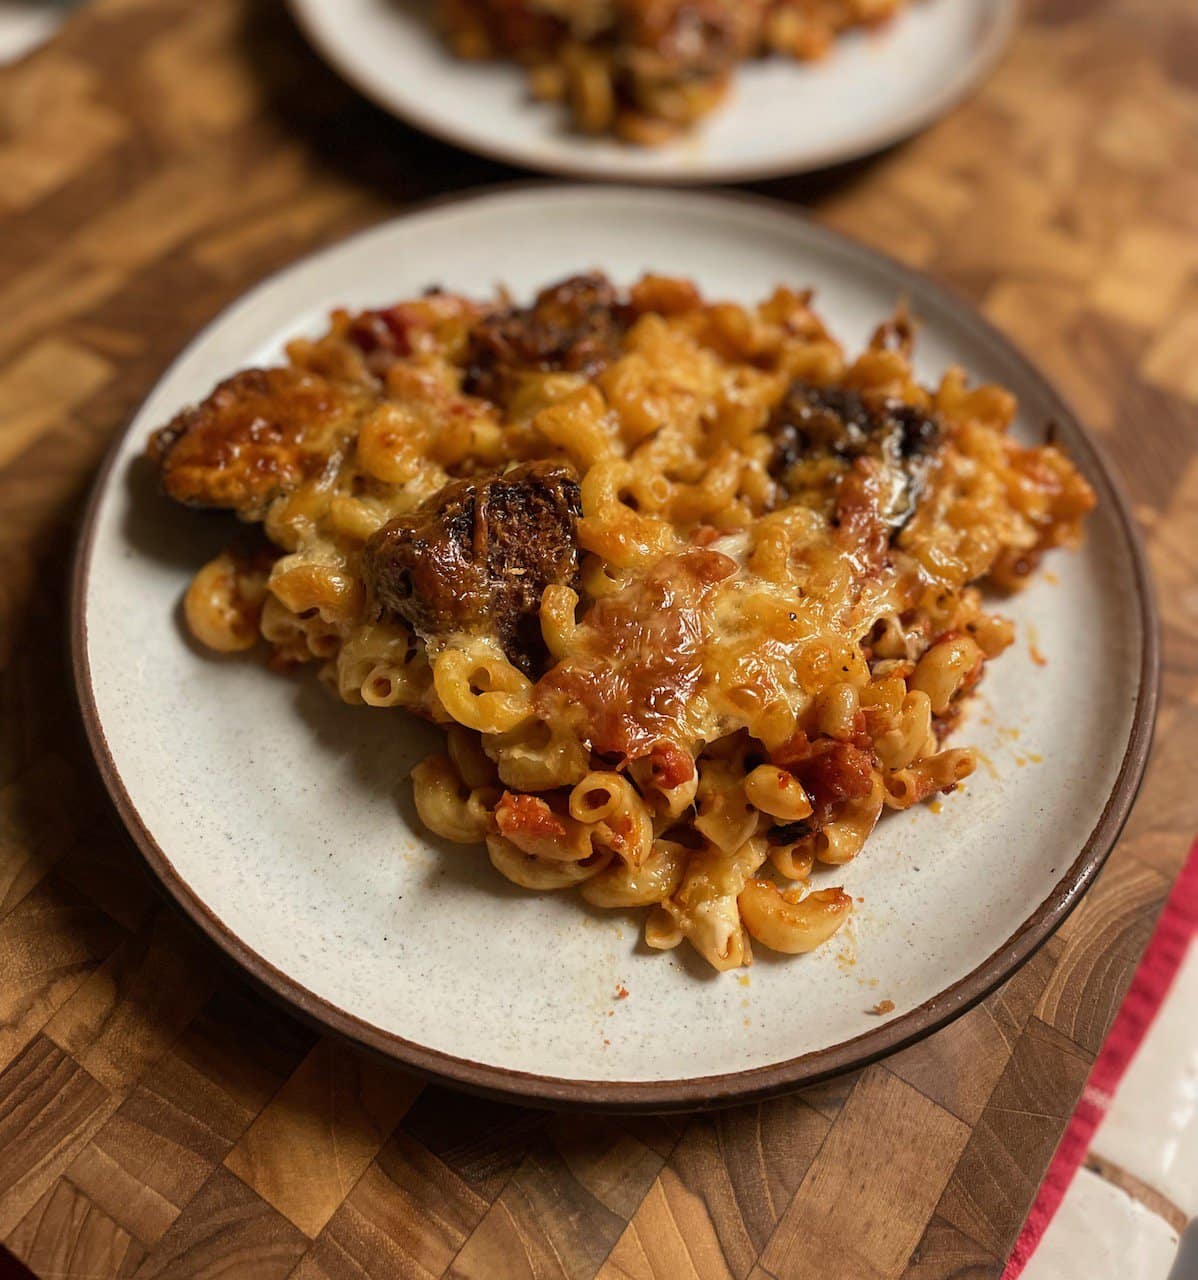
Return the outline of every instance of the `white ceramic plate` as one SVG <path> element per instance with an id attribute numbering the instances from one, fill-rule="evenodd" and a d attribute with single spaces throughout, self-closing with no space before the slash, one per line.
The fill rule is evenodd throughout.
<path id="1" fill-rule="evenodd" d="M 414 212 L 295 265 L 253 291 L 199 336 L 160 382 L 109 459 L 86 523 L 76 574 L 76 675 L 93 745 L 118 806 L 149 860 L 183 907 L 255 976 L 310 1015 L 431 1074 L 472 1087 L 550 1102 L 664 1109 L 760 1095 L 860 1064 L 942 1024 L 1003 979 L 1062 920 L 1100 864 L 1128 811 L 1144 763 L 1155 698 L 1155 633 L 1143 562 L 1122 502 L 1090 443 L 1053 391 L 994 330 L 927 280 L 778 206 L 750 199 L 583 187 L 527 187 L 487 193 Z M 1008 609 L 1020 625 L 1020 643 L 988 668 L 984 692 L 958 732 L 991 762 L 935 814 L 927 806 L 884 818 L 861 857 L 836 873 L 861 901 L 849 933 L 810 957 L 778 959 L 763 949 L 751 972 L 716 975 L 683 950 L 659 955 L 641 945 L 637 919 L 588 910 L 574 895 L 528 894 L 501 880 L 482 852 L 437 844 L 415 822 L 405 774 L 436 736 L 406 714 L 340 705 L 312 678 L 280 679 L 251 659 L 216 660 L 189 647 L 178 622 L 179 599 L 194 569 L 227 540 L 232 520 L 167 503 L 136 461 L 150 431 L 234 369 L 278 356 L 285 337 L 319 329 L 332 305 L 376 306 L 438 284 L 483 295 L 502 281 L 518 294 L 593 265 L 628 283 L 647 268 L 694 276 L 709 294 L 752 302 L 781 282 L 817 287 L 819 306 L 851 348 L 905 295 L 923 320 L 917 367 L 930 380 L 953 361 L 1015 390 L 1023 404 L 1018 435 L 1037 439 L 1050 419 L 1101 496 L 1083 551 L 1061 554 Z M 868 1012 L 880 1000 L 894 1001 L 889 1017 Z"/>
<path id="2" fill-rule="evenodd" d="M 628 181 L 684 183 L 749 181 L 821 168 L 874 152 L 919 130 L 945 112 L 989 71 L 1014 28 L 1017 0 L 920 0 L 879 31 L 847 33 L 823 61 L 803 64 L 781 58 L 765 59 L 739 69 L 730 97 L 695 132 L 669 147 L 646 149 L 572 133 L 562 106 L 532 101 L 522 69 L 511 63 L 473 63 L 451 57 L 434 27 L 430 4 L 417 0 L 290 0 L 293 12 L 312 43 L 345 78 L 382 107 L 423 130 L 462 147 L 516 165 L 554 173 Z"/>

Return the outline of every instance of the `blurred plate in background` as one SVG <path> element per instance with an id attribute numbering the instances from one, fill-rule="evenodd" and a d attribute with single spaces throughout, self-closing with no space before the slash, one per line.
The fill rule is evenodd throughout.
<path id="1" fill-rule="evenodd" d="M 430 0 L 289 0 L 293 11 L 312 43 L 346 79 L 388 111 L 427 132 L 471 151 L 527 168 L 582 177 L 672 183 L 740 182 L 818 169 L 869 154 L 916 132 L 944 113 L 981 80 L 998 58 L 1015 24 L 1016 0 L 919 0 L 882 29 L 843 35 L 823 61 L 802 63 L 775 56 L 741 66 L 727 100 L 692 133 L 666 147 L 644 148 L 570 132 L 567 113 L 560 104 L 533 101 L 523 69 L 511 62 L 467 62 L 452 56 L 436 29 Z"/>

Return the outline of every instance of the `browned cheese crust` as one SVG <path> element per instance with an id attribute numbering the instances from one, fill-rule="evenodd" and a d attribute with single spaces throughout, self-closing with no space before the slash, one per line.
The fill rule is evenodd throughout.
<path id="1" fill-rule="evenodd" d="M 245 519 L 258 519 L 269 503 L 340 459 L 370 401 L 362 391 L 289 368 L 247 369 L 225 380 L 199 405 L 186 409 L 151 437 L 147 455 L 160 465 L 163 487 L 169 496 L 187 505 L 232 509 Z"/>

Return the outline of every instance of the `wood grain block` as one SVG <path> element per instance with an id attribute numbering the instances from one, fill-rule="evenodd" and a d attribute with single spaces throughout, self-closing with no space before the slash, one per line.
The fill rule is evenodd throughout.
<path id="1" fill-rule="evenodd" d="M 1066 1035 L 1072 1043 L 1096 1055 L 1109 1029 L 1110 1011 L 1116 1008 L 1133 974 L 1136 958 L 1142 953 L 1168 891 L 1168 881 L 1156 871 L 1128 857 L 1116 856 L 1106 876 L 1068 922 L 1071 946 L 1056 966 L 1037 1002 L 1036 1015 Z"/>
<path id="2" fill-rule="evenodd" d="M 441 1277 L 487 1211 L 490 1202 L 478 1194 L 419 1143 L 401 1132 L 392 1135 L 327 1225 L 295 1274 L 297 1280 L 337 1280 L 371 1276 Z"/>
<path id="3" fill-rule="evenodd" d="M 349 1193 L 422 1087 L 416 1078 L 328 1039 L 318 1043 L 225 1159 L 226 1165 L 310 1237 L 317 1234 Z"/>
<path id="4" fill-rule="evenodd" d="M 551 1119 L 545 1112 L 488 1101 L 469 1095 L 459 1095 L 438 1086 L 427 1086 L 402 1121 L 401 1131 L 422 1144 L 459 1178 L 490 1203 L 496 1197 L 520 1165 Z"/>
<path id="5" fill-rule="evenodd" d="M 314 55 L 281 5 L 251 0 L 88 0 L 43 51 L 0 74 L 0 1240 L 43 1275 L 365 1280 L 452 1275 L 620 1280 L 996 1279 L 1178 865 L 1198 825 L 1198 407 L 1198 87 L 1193 0 L 1029 0 L 1021 30 L 994 74 L 971 100 L 901 147 L 832 173 L 781 179 L 768 192 L 955 284 L 1042 366 L 1100 435 L 1135 503 L 1158 581 L 1166 654 L 1161 722 L 1145 792 L 1110 863 L 1067 927 L 1002 988 L 955 1024 L 887 1062 L 785 1099 L 712 1116 L 621 1119 L 553 1115 L 428 1087 L 333 1044 L 251 990 L 161 897 L 106 799 L 80 732 L 62 640 L 72 537 L 98 460 L 177 352 L 212 317 L 270 271 L 425 198 L 512 174 L 420 135 L 367 104 Z"/>
<path id="6" fill-rule="evenodd" d="M 99 98 L 97 74 L 83 61 L 62 56 L 49 65 L 34 58 L 29 64 L 19 93 L 4 94 L 0 110 L 0 209 L 19 210 L 31 206 L 40 197 L 66 181 L 123 136 L 128 122 Z"/>
<path id="7" fill-rule="evenodd" d="M 783 1280 L 811 1278 L 857 1280 L 901 1276 L 971 1135 L 965 1124 L 884 1069 L 875 1067 L 864 1072 L 761 1256 L 763 1265 Z M 885 1214 L 876 1211 L 879 1205 L 890 1206 Z"/>
<path id="8" fill-rule="evenodd" d="M 681 1280 L 727 1280 L 734 1274 L 730 1269 L 714 1222 L 700 1195 L 689 1189 L 672 1169 L 666 1168 L 648 1191 L 635 1216 L 614 1246 L 598 1274 L 600 1280 L 648 1280 L 662 1276 L 677 1277 Z"/>
<path id="9" fill-rule="evenodd" d="M 912 1255 L 905 1273 L 905 1280 L 995 1280 L 1002 1270 L 1003 1262 L 990 1253 L 954 1226 L 934 1216 Z"/>
<path id="10" fill-rule="evenodd" d="M 121 1277 L 129 1275 L 145 1257 L 145 1251 L 132 1236 L 95 1205 L 92 1200 L 63 1177 L 53 1184 L 21 1220 L 10 1238 L 10 1249 L 24 1260 L 37 1276 L 63 1280 L 93 1280 L 97 1277 Z"/>
<path id="11" fill-rule="evenodd" d="M 664 1157 L 631 1134 L 623 1123 L 612 1119 L 565 1115 L 552 1118 L 546 1129 L 546 1139 L 572 1179 L 585 1189 L 602 1205 L 626 1221 L 635 1210 L 645 1189 L 661 1169 Z"/>
<path id="12" fill-rule="evenodd" d="M 977 1123 L 1015 1045 L 1023 1031 L 1043 986 L 1053 973 L 1061 946 L 1052 938 L 1009 982 L 936 1036 L 925 1046 L 917 1046 L 888 1058 L 886 1068 L 972 1127 Z"/>
<path id="13" fill-rule="evenodd" d="M 1090 1059 L 1079 1047 L 1034 1017 L 1020 1039 L 992 1097 L 974 1130 L 936 1210 L 944 1220 L 999 1259 L 1007 1257 L 1038 1184 L 1041 1171 L 1048 1165 L 1089 1071 Z"/>
<path id="14" fill-rule="evenodd" d="M 1089 309 L 1083 309 L 1072 324 L 1068 337 L 1074 354 L 1071 361 L 1067 361 L 1071 401 L 1084 416 L 1086 423 L 1102 436 L 1104 444 L 1118 451 L 1124 439 L 1123 428 L 1128 422 L 1136 421 L 1139 415 L 1130 398 L 1141 393 L 1141 388 L 1128 382 L 1128 375 L 1141 358 L 1147 339 L 1142 331 L 1130 328 L 1122 322 Z M 1145 439 L 1141 447 L 1151 452 L 1158 442 Z M 1028 354 L 1036 354 L 1032 347 Z"/>
<path id="15" fill-rule="evenodd" d="M 72 841 L 58 867 L 58 877 L 92 901 L 129 933 L 140 933 L 161 904 L 161 889 L 153 879 L 125 830 L 119 826 L 110 813 L 103 812 L 93 820 L 88 820 L 86 836 Z M 101 798 L 97 795 L 86 797 L 99 802 Z"/>
<path id="16" fill-rule="evenodd" d="M 1198 457 L 1188 461 L 1175 481 L 1163 518 L 1154 524 L 1149 542 L 1149 553 L 1157 580 L 1164 618 L 1172 651 L 1177 654 L 1185 671 L 1198 664 L 1198 596 L 1193 585 L 1198 573 Z M 1191 413 L 1179 415 L 1176 424 L 1177 435 L 1198 431 L 1198 409 Z"/>
<path id="17" fill-rule="evenodd" d="M 270 1015 L 233 993 L 219 995 L 70 1162 L 62 1179 L 29 1211 L 14 1236 L 29 1258 L 56 1256 L 55 1231 L 77 1233 L 83 1259 L 98 1252 L 101 1237 L 125 1258 L 120 1275 L 133 1268 L 161 1239 L 181 1212 L 199 1193 L 230 1148 L 298 1062 L 312 1039 L 280 1015 Z M 261 1038 L 249 1054 L 238 1051 L 251 1024 Z"/>
<path id="18" fill-rule="evenodd" d="M 460 1280 L 484 1280 L 495 1275 L 574 1278 L 593 1275 L 622 1233 L 628 1217 L 619 1208 L 639 1204 L 662 1165 L 661 1158 L 623 1131 L 617 1120 L 574 1117 L 553 1122 L 511 1177 L 445 1273 Z"/>
<path id="19" fill-rule="evenodd" d="M 1198 403 L 1198 372 L 1193 355 L 1198 338 L 1198 286 L 1195 286 L 1147 351 L 1141 369 L 1142 376 L 1152 384 L 1193 403 Z"/>
<path id="20" fill-rule="evenodd" d="M 623 1124 L 625 1130 L 664 1159 L 670 1156 L 686 1131 L 691 1119 L 686 1115 L 670 1114 L 666 1115 L 641 1115 L 624 1117 Z"/>
<path id="21" fill-rule="evenodd" d="M 863 1072 L 858 1071 L 839 1076 L 823 1083 L 803 1090 L 799 1096 L 809 1106 L 830 1121 L 837 1117 L 855 1088 Z"/>
<path id="22" fill-rule="evenodd" d="M 98 303 L 122 282 L 122 273 L 117 267 L 83 262 L 69 254 L 57 254 L 48 260 L 35 263 L 6 281 L 0 291 L 0 353 L 9 357 L 33 337 L 39 336 L 68 317 Z"/>
<path id="23" fill-rule="evenodd" d="M 1170 123 L 1182 124 L 1178 117 L 1185 108 L 1161 81 L 1160 73 L 1154 68 L 1144 68 L 1139 75 L 1127 75 L 1124 79 L 1124 91 L 1118 94 L 1108 108 L 1105 119 L 1095 134 L 1096 147 L 1106 156 L 1121 167 L 1148 177 L 1167 172 L 1180 160 L 1177 130 L 1161 129 L 1163 112 L 1171 118 Z"/>
<path id="24" fill-rule="evenodd" d="M 166 1051 L 171 1042 L 204 1003 L 216 979 L 215 961 L 209 945 L 172 910 L 160 911 L 138 935 L 127 937 L 106 961 L 78 989 L 45 1027 L 46 1035 L 80 1062 L 92 1075 L 114 1090 L 127 1088 Z"/>
<path id="25" fill-rule="evenodd" d="M 59 754 L 41 756 L 15 779 L 0 787 L 0 920 L 35 887 L 68 848 L 78 825 L 76 807 L 61 805 L 62 794 L 76 789 L 76 775 L 70 763 Z"/>
<path id="26" fill-rule="evenodd" d="M 130 1232 L 145 1243 L 155 1241 L 199 1191 L 237 1141 L 306 1054 L 313 1038 L 284 1016 L 249 1003 L 244 992 L 220 992 L 135 1087 L 67 1170 L 67 1177 L 102 1205 L 110 1187 L 125 1184 L 112 1216 L 125 1223 L 122 1212 L 127 1212 Z M 139 1189 L 149 1193 L 144 1209 L 138 1204 Z M 242 1049 L 252 1029 L 251 1052 Z"/>
<path id="27" fill-rule="evenodd" d="M 0 972 L 5 976 L 0 988 L 0 1070 L 7 1066 L 62 1004 L 69 1000 L 87 978 L 121 943 L 124 933 L 90 900 L 52 877 L 22 899 L 0 923 Z"/>
<path id="28" fill-rule="evenodd" d="M 220 6 L 205 6 L 190 23 L 171 25 L 147 48 L 141 69 L 147 86 L 154 93 L 157 105 L 156 132 L 175 147 L 191 138 L 208 134 L 220 136 L 242 127 L 265 106 L 263 84 L 245 75 L 222 54 L 238 36 L 239 16 L 236 10 Z"/>
<path id="29" fill-rule="evenodd" d="M 5 429 L 0 438 L 0 466 L 15 459 L 66 411 L 93 392 L 108 379 L 112 371 L 106 361 L 83 349 L 57 338 L 49 338 L 34 346 L 0 374 L 0 398 L 5 404 Z"/>
<path id="30" fill-rule="evenodd" d="M 285 259 L 289 246 L 293 246 L 292 252 L 312 243 L 331 222 L 349 225 L 367 215 L 360 193 L 340 190 L 311 190 L 301 187 L 284 207 L 268 207 L 240 217 L 235 224 L 199 238 L 194 249 L 195 260 L 215 274 L 233 280 L 244 279 L 245 273 Z"/>
<path id="31" fill-rule="evenodd" d="M 1054 380 L 1088 425 L 1097 431 L 1110 430 L 1115 421 L 1108 379 L 1093 377 L 1085 346 L 1076 340 L 1075 333 L 1083 312 L 1083 301 L 1077 288 L 1071 282 L 1047 281 L 1037 277 L 1030 280 L 1000 280 L 986 293 L 984 308 L 987 316 L 1015 340 Z"/>
<path id="32" fill-rule="evenodd" d="M 606 1277 L 677 1274 L 745 1276 L 774 1232 L 778 1219 L 793 1197 L 830 1128 L 829 1120 L 797 1097 L 692 1120 L 653 1188 L 643 1201 L 599 1273 Z"/>
<path id="33" fill-rule="evenodd" d="M 1138 512 L 1154 512 L 1145 523 L 1155 531 L 1165 511 L 1171 506 L 1176 487 L 1185 474 L 1189 456 L 1182 441 L 1190 440 L 1198 417 L 1198 407 L 1173 398 L 1146 384 L 1134 383 L 1118 399 L 1116 412 L 1125 429 L 1110 438 L 1110 446 L 1129 490 L 1139 502 Z M 1162 597 L 1158 590 L 1158 604 L 1167 622 L 1171 612 L 1187 603 L 1187 592 L 1176 600 Z M 1132 444 L 1133 424 L 1154 423 L 1154 431 L 1146 434 L 1138 449 Z M 1151 502 L 1144 501 L 1151 494 Z"/>
<path id="34" fill-rule="evenodd" d="M 733 1275 L 744 1275 L 772 1237 L 782 1213 L 792 1200 L 832 1126 L 828 1118 L 796 1096 L 720 1114 L 695 1118 L 669 1159 L 669 1167 L 687 1190 L 705 1206 L 723 1259 Z M 639 1228 L 649 1232 L 651 1224 L 643 1223 Z"/>
<path id="35" fill-rule="evenodd" d="M 63 1179 L 132 1239 L 146 1249 L 157 1243 L 177 1218 L 180 1209 L 144 1178 L 145 1165 L 130 1153 L 129 1147 L 136 1150 L 136 1141 L 114 1116 L 69 1165 Z M 193 1196 L 203 1182 L 202 1177 L 190 1191 Z M 185 1175 L 177 1180 L 185 1186 L 190 1181 Z"/>
<path id="36" fill-rule="evenodd" d="M 139 1280 L 215 1280 L 219 1277 L 253 1276 L 255 1280 L 284 1280 L 296 1266 L 308 1243 L 302 1233 L 225 1168 L 219 1168 L 163 1237 L 154 1253 L 133 1273 Z"/>
<path id="37" fill-rule="evenodd" d="M 302 1063 L 316 1041 L 316 1035 L 275 1005 L 264 1002 L 240 982 L 227 982 L 211 999 L 129 1100 L 131 1105 L 143 1093 L 147 1105 L 159 1105 L 202 1125 L 207 1136 L 203 1143 L 194 1139 L 188 1144 L 219 1162 Z"/>
<path id="38" fill-rule="evenodd" d="M 1187 281 L 1198 269 L 1198 242 L 1192 234 L 1181 228 L 1150 222 L 1128 228 L 1116 241 L 1111 259 L 1097 275 L 1089 292 L 1090 303 L 1096 308 L 1144 330 L 1153 330 L 1166 325 L 1183 295 Z"/>
<path id="39" fill-rule="evenodd" d="M 104 1087 L 47 1038 L 38 1036 L 0 1076 L 0 1149 L 5 1157 L 0 1172 L 0 1238 L 6 1236 L 52 1184 L 113 1111 L 116 1104 Z"/>

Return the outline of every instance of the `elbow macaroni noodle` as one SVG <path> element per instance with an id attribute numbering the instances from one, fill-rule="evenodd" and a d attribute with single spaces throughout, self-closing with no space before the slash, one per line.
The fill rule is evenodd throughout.
<path id="1" fill-rule="evenodd" d="M 920 387 L 886 325 L 855 362 L 829 336 L 804 293 L 781 288 L 756 308 L 704 303 L 690 283 L 649 277 L 632 288 L 619 349 L 599 372 L 523 370 L 502 404 L 463 390 L 467 338 L 483 308 L 441 295 L 401 305 L 406 347 L 381 374 L 370 363 L 350 316 L 336 312 L 328 335 L 289 347 L 293 368 L 378 391 L 345 457 L 271 500 L 262 517 L 271 549 L 222 554 L 199 571 L 185 598 L 185 618 L 197 641 L 222 652 L 247 649 L 263 636 L 277 665 L 313 662 L 343 701 L 412 712 L 447 728 L 447 748 L 412 772 L 420 820 L 447 841 L 485 846 L 496 871 L 527 890 L 578 889 L 590 905 L 647 910 L 645 940 L 659 950 L 687 941 L 718 970 L 751 963 L 753 942 L 786 954 L 812 951 L 849 918 L 853 900 L 819 874 L 856 858 L 885 808 L 904 809 L 957 786 L 974 770 L 973 752 L 941 745 L 986 663 L 1012 642 L 1011 624 L 984 612 L 980 585 L 1018 587 L 1044 550 L 1075 541 L 1093 494 L 1056 447 L 1022 448 L 1006 435 L 1015 405 L 999 387 L 970 387 L 957 369 L 932 388 Z M 361 554 L 369 536 L 461 475 L 540 458 L 570 463 L 581 481 L 578 579 L 544 589 L 538 609 L 543 668 L 527 675 L 489 634 L 427 636 L 371 606 Z M 819 453 L 801 420 L 785 457 L 777 414 L 795 383 L 870 405 L 933 425 L 927 458 L 887 474 L 873 454 Z M 910 510 L 901 523 L 885 513 L 896 482 L 909 483 Z"/>

